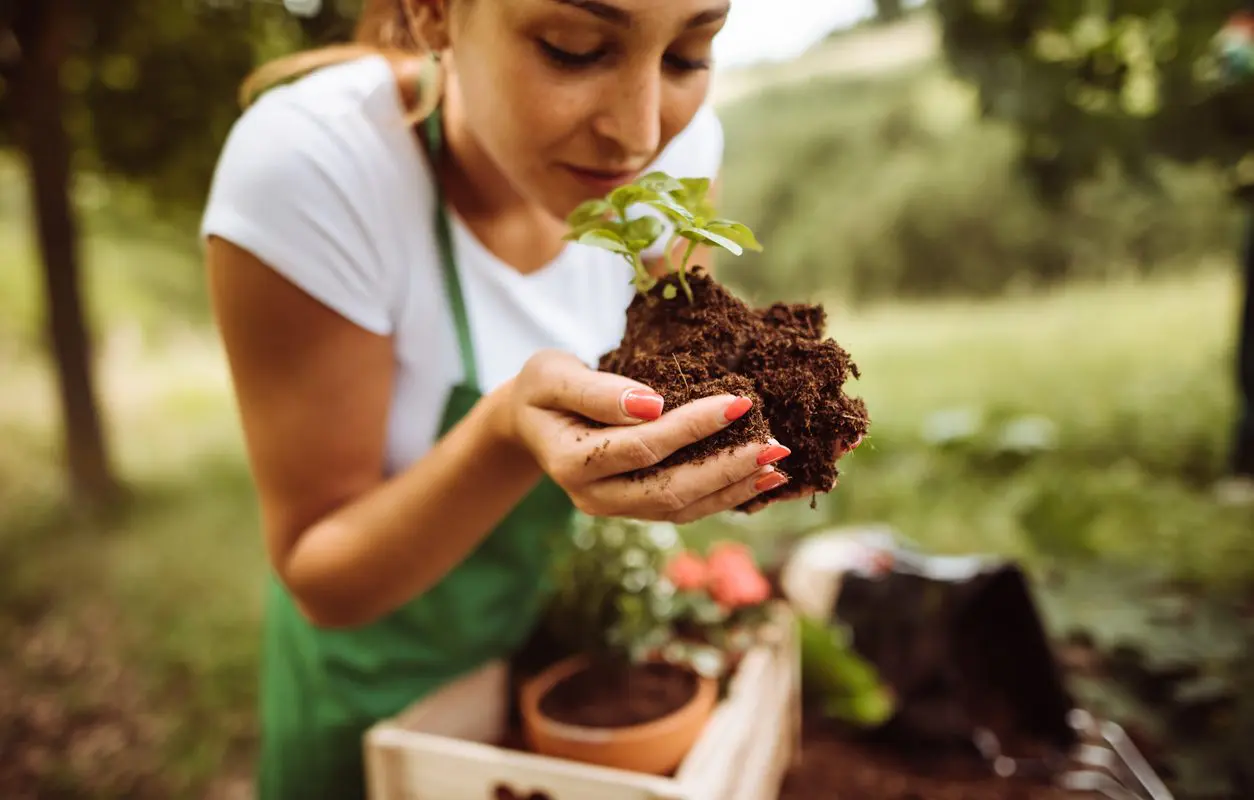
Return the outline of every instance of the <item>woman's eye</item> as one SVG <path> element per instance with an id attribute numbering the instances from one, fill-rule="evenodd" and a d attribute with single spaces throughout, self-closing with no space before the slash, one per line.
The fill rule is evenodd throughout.
<path id="1" fill-rule="evenodd" d="M 560 67 L 569 68 L 579 68 L 591 66 L 604 58 L 608 52 L 607 48 L 602 47 L 586 52 L 576 52 L 557 47 L 540 37 L 536 42 L 544 55 Z M 668 53 L 664 57 L 665 64 L 670 69 L 677 72 L 691 72 L 708 69 L 710 65 L 709 59 L 691 59 Z"/>
<path id="2" fill-rule="evenodd" d="M 688 72 L 708 69 L 711 62 L 707 59 L 689 59 L 674 55 L 668 54 L 665 58 L 667 65 L 673 69 L 682 72 Z"/>
<path id="3" fill-rule="evenodd" d="M 557 64 L 567 67 L 579 67 L 588 66 L 594 63 L 604 55 L 604 49 L 598 49 L 583 53 L 573 52 L 559 48 L 542 39 L 537 39 L 538 43 L 543 53 Z"/>

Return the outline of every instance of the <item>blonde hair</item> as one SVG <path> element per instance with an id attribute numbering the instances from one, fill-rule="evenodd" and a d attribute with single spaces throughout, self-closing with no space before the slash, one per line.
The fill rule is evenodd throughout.
<path id="1" fill-rule="evenodd" d="M 382 55 L 394 61 L 411 59 L 431 53 L 420 33 L 420 24 L 431 11 L 430 7 L 423 1 L 415 11 L 409 0 L 365 0 L 351 43 L 318 48 L 281 57 L 261 65 L 245 78 L 237 93 L 241 107 L 246 108 L 268 89 L 319 69 L 369 55 Z"/>

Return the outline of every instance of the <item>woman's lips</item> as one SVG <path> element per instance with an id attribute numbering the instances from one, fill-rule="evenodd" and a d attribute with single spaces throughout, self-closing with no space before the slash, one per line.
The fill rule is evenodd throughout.
<path id="1" fill-rule="evenodd" d="M 630 183 L 638 175 L 638 171 L 625 171 L 590 169 L 568 165 L 563 165 L 566 171 L 584 185 L 600 194 L 605 194 L 620 186 Z"/>

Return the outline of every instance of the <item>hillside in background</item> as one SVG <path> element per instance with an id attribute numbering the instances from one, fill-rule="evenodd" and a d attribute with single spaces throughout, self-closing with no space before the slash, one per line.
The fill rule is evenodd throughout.
<path id="1" fill-rule="evenodd" d="M 769 62 L 717 73 L 713 93 L 716 105 L 725 106 L 747 98 L 759 92 L 814 79 L 867 77 L 889 73 L 939 57 L 940 31 L 933 16 L 924 12 L 915 12 L 901 22 L 887 25 L 867 24 L 835 31 L 796 59 L 777 63 Z"/>
<path id="2" fill-rule="evenodd" d="M 1072 279 L 1104 280 L 1194 268 L 1203 257 L 1235 251 L 1238 218 L 1219 170 L 1164 162 L 1153 166 L 1154 183 L 1132 180 L 1111 165 L 1053 206 L 1042 202 L 1020 168 L 1021 138 L 1009 124 L 982 119 L 973 88 L 954 78 L 939 56 L 937 29 L 930 15 L 919 13 L 896 25 L 867 27 L 829 39 L 792 65 L 769 65 L 721 77 L 716 91 L 728 141 L 724 166 L 724 212 L 753 226 L 767 251 L 721 262 L 724 273 L 743 290 L 764 298 L 836 296 L 851 304 L 902 297 L 987 296 L 1051 286 Z"/>

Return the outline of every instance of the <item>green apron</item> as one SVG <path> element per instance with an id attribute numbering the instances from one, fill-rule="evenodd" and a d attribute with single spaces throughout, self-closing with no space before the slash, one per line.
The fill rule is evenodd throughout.
<path id="1" fill-rule="evenodd" d="M 546 476 L 461 564 L 430 590 L 379 621 L 353 630 L 316 629 L 303 617 L 282 585 L 272 576 L 268 587 L 260 707 L 262 723 L 258 800 L 352 800 L 364 797 L 363 735 L 367 728 L 490 660 L 507 657 L 525 642 L 538 622 L 549 593 L 547 574 L 554 546 L 563 541 L 574 511 L 567 495 Z M 441 437 L 467 413 L 481 397 L 465 305 L 460 286 L 444 204 L 437 182 L 436 223 L 444 281 L 453 314 L 465 379 L 451 390 L 440 425 Z M 434 163 L 442 145 L 438 113 L 427 120 L 427 145 Z"/>

